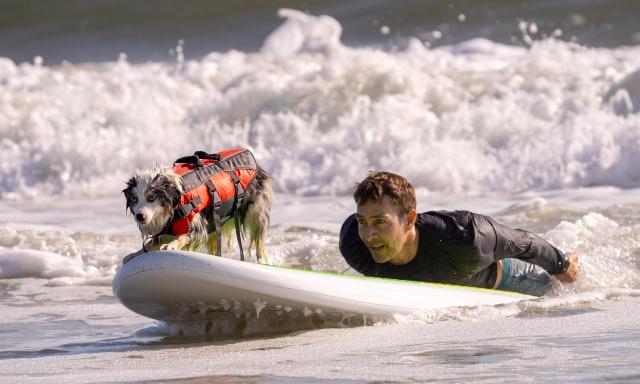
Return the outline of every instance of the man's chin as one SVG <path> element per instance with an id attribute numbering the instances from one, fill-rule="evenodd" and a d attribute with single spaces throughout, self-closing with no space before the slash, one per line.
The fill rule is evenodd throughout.
<path id="1" fill-rule="evenodd" d="M 390 257 L 386 254 L 380 254 L 373 252 L 375 251 L 370 250 L 370 252 L 374 261 L 377 263 L 385 263 L 389 261 Z"/>

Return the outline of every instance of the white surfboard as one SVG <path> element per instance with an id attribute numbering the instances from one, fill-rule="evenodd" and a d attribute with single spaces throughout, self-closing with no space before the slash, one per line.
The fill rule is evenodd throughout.
<path id="1" fill-rule="evenodd" d="M 199 253 L 182 251 L 159 251 L 141 255 L 128 262 L 117 272 L 112 284 L 114 293 L 127 308 L 141 315 L 157 320 L 172 321 L 200 320 L 232 313 L 238 316 L 259 316 L 267 312 L 279 313 L 298 312 L 305 316 L 318 315 L 358 315 L 386 317 L 460 306 L 494 305 L 534 298 L 527 295 L 486 289 L 337 274 L 243 262 Z"/>

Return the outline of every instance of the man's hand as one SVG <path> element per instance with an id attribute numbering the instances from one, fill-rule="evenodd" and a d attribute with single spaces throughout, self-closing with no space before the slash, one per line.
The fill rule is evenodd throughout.
<path id="1" fill-rule="evenodd" d="M 577 252 L 568 252 L 564 254 L 570 262 L 569 268 L 562 274 L 555 276 L 559 281 L 563 283 L 568 283 L 575 282 L 577 277 L 578 265 L 579 267 L 578 258 L 582 255 Z"/>

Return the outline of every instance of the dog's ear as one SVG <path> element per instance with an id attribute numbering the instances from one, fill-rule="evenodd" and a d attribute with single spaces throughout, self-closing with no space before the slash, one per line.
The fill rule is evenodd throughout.
<path id="1" fill-rule="evenodd" d="M 157 172 L 153 178 L 149 183 L 149 188 L 153 188 L 155 187 L 158 182 L 159 184 L 159 179 L 163 176 L 162 173 L 158 172 Z"/>
<path id="2" fill-rule="evenodd" d="M 153 189 L 155 193 L 163 197 L 160 200 L 166 204 L 170 204 L 173 206 L 177 205 L 183 192 L 182 191 L 181 177 L 171 172 L 162 172 L 157 174 L 149 184 L 149 189 Z"/>
<path id="3" fill-rule="evenodd" d="M 137 186 L 137 181 L 134 175 L 126 182 L 126 187 L 122 191 L 125 195 L 129 192 L 131 192 L 131 190 Z"/>
<path id="4" fill-rule="evenodd" d="M 130 200 L 129 202 L 130 197 L 133 193 L 133 189 L 137 186 L 137 180 L 135 177 L 131 177 L 126 183 L 126 188 L 122 190 L 123 195 L 124 193 L 125 199 L 125 213 L 130 207 Z"/>

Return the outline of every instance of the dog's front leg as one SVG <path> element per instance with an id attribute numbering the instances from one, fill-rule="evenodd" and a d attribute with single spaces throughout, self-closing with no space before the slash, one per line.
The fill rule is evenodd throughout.
<path id="1" fill-rule="evenodd" d="M 218 243 L 217 238 L 217 234 L 218 233 L 215 232 L 208 234 L 207 247 L 209 254 L 214 255 L 218 255 L 217 252 L 217 245 Z"/>
<path id="2" fill-rule="evenodd" d="M 258 263 L 263 264 L 267 264 L 268 260 L 264 246 L 264 239 L 256 239 L 256 255 Z"/>
<path id="3" fill-rule="evenodd" d="M 180 235 L 174 240 L 166 244 L 164 244 L 160 246 L 160 250 L 180 250 L 185 248 L 191 241 L 190 237 L 187 235 Z"/>

